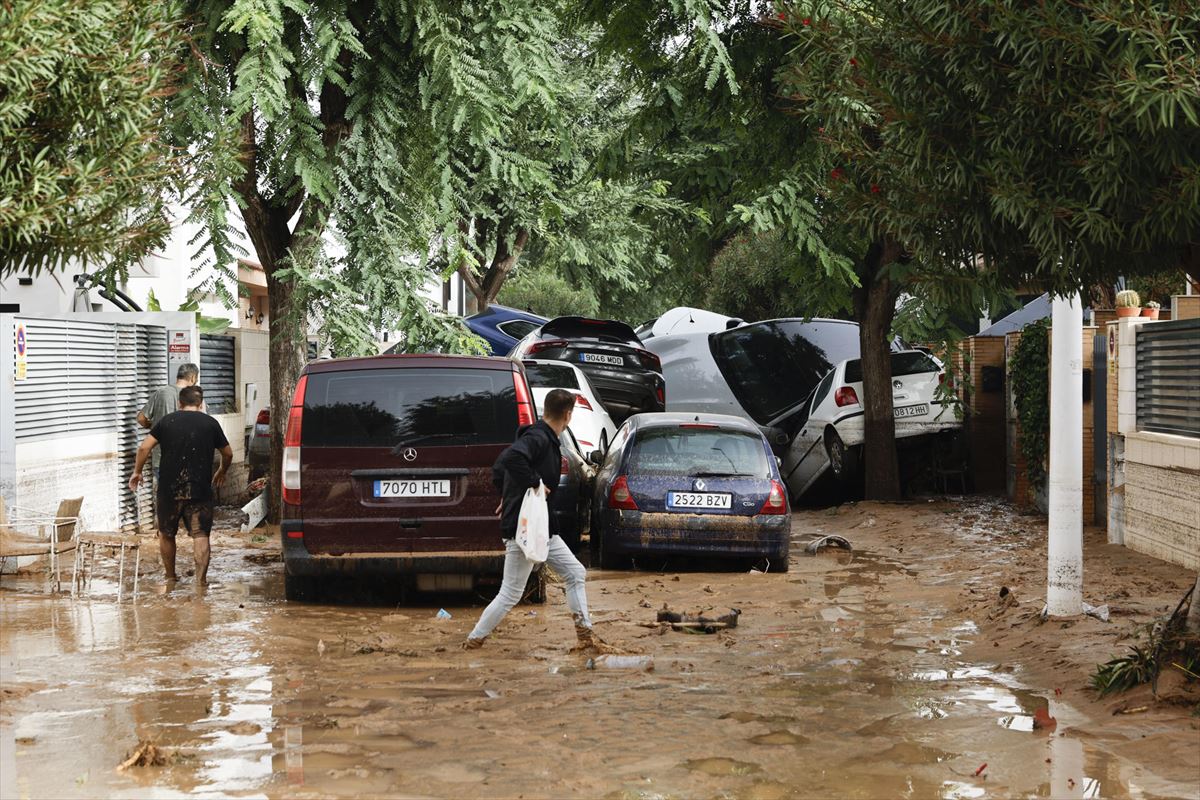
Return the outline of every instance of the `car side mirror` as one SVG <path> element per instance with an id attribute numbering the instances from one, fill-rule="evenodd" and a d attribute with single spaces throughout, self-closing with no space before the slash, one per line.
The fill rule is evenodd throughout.
<path id="1" fill-rule="evenodd" d="M 592 451 L 588 456 L 588 461 L 593 465 L 598 467 L 602 465 L 604 460 L 605 455 L 603 451 L 597 449 Z"/>

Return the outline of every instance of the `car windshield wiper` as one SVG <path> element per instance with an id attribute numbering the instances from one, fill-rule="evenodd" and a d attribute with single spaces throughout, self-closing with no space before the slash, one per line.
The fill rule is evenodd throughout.
<path id="1" fill-rule="evenodd" d="M 447 432 L 445 433 L 438 433 L 428 434 L 411 438 L 397 444 L 393 449 L 393 453 L 397 454 L 406 447 L 411 446 L 417 443 L 433 439 L 456 438 L 460 437 L 469 438 L 477 438 L 480 434 L 472 432 L 469 433 L 465 432 L 459 433 Z"/>
<path id="2" fill-rule="evenodd" d="M 703 470 L 692 473 L 695 477 L 754 477 L 753 473 Z"/>

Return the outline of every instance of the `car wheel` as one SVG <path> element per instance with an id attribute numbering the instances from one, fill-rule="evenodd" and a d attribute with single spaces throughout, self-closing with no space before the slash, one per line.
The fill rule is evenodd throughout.
<path id="1" fill-rule="evenodd" d="M 826 434 L 826 447 L 830 465 L 830 470 L 839 481 L 848 482 L 854 479 L 857 474 L 859 453 L 857 448 L 847 448 L 835 430 L 830 429 Z"/>
<path id="2" fill-rule="evenodd" d="M 284 581 L 285 597 L 287 601 L 296 602 L 312 602 L 316 597 L 316 581 L 310 576 L 284 575 Z"/>

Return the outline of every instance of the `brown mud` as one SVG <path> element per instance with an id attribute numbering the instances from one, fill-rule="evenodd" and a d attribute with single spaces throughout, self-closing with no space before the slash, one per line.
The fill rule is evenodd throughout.
<path id="1" fill-rule="evenodd" d="M 586 669 L 587 655 L 568 652 L 576 640 L 560 588 L 552 587 L 547 605 L 519 605 L 480 651 L 458 649 L 485 602 L 430 597 L 403 608 L 284 603 L 277 538 L 215 532 L 209 588 L 199 591 L 187 578 L 168 591 L 153 563 L 138 601 L 116 604 L 112 575 L 98 574 L 90 601 L 44 595 L 38 577 L 6 579 L 0 595 L 0 797 L 341 796 L 671 798 L 929 797 L 1200 797 L 1200 729 L 1194 687 L 1172 683 L 1172 701 L 1097 699 L 1086 683 L 1094 663 L 1120 653 L 1136 627 L 1171 609 L 1194 576 L 1102 541 L 1102 533 L 1088 532 L 1084 579 L 1089 603 L 1110 602 L 1113 618 L 1038 622 L 1045 577 L 1044 519 L 1020 516 L 998 501 L 972 498 L 965 503 L 863 504 L 796 513 L 790 573 L 692 572 L 676 562 L 659 571 L 589 573 L 589 601 L 599 634 L 616 647 L 653 657 L 654 671 Z M 740 608 L 738 627 L 702 637 L 656 626 L 662 605 L 714 615 Z M 846 535 L 856 550 L 804 555 L 802 542 L 816 533 Z M 164 765 L 118 769 L 141 741 L 173 754 Z M 179 572 L 190 568 L 190 543 L 180 536 Z M 1113 716 L 1132 705 L 1147 711 Z M 443 604 L 453 618 L 434 619 Z"/>

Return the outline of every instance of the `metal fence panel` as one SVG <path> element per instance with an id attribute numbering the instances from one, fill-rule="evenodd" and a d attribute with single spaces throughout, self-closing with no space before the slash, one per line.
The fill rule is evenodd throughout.
<path id="1" fill-rule="evenodd" d="M 235 341 L 234 337 L 206 334 L 201 334 L 200 339 L 200 384 L 204 391 L 204 397 L 208 413 L 213 414 L 231 413 L 236 410 Z"/>
<path id="2" fill-rule="evenodd" d="M 1136 409 L 1137 429 L 1200 438 L 1200 318 L 1147 324 L 1139 328 L 1136 339 Z"/>

